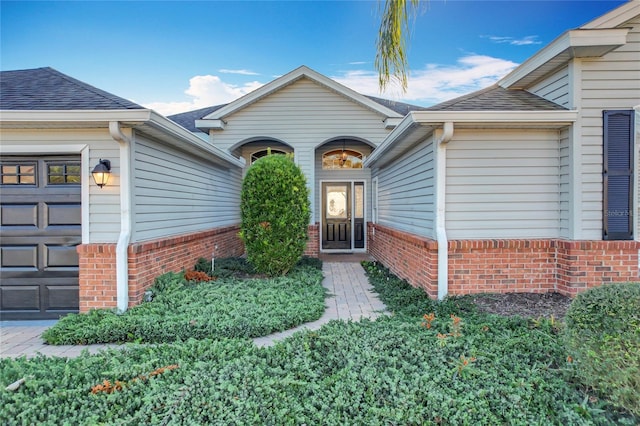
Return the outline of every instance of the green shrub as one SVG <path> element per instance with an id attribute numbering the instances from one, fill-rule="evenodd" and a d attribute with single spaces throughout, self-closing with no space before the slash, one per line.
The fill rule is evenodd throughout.
<path id="1" fill-rule="evenodd" d="M 245 245 L 249 262 L 260 272 L 273 276 L 286 274 L 301 258 L 308 238 L 307 232 L 310 216 L 309 193 L 304 175 L 290 156 L 276 155 L 267 155 L 254 163 L 248 170 L 243 182 L 241 194 L 241 230 L 240 235 Z"/>
<path id="2" fill-rule="evenodd" d="M 591 289 L 577 296 L 571 304 L 566 317 L 566 337 L 570 352 L 576 363 L 575 371 L 579 380 L 599 391 L 601 395 L 615 405 L 626 409 L 637 416 L 640 416 L 640 283 L 626 283 L 605 285 Z"/>

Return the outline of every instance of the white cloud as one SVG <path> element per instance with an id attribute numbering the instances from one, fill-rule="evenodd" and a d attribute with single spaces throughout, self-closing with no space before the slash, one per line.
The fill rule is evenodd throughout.
<path id="1" fill-rule="evenodd" d="M 241 85 L 236 85 L 224 82 L 220 77 L 212 75 L 205 75 L 203 76 L 194 76 L 189 81 L 189 88 L 184 92 L 193 99 L 189 101 L 175 102 L 152 102 L 144 104 L 145 107 L 152 109 L 164 115 L 169 115 L 211 106 L 228 103 L 260 87 L 263 83 L 256 81 L 248 82 Z"/>
<path id="2" fill-rule="evenodd" d="M 429 64 L 422 69 L 410 71 L 407 92 L 403 94 L 397 85 L 380 94 L 378 83 L 378 74 L 372 71 L 350 71 L 333 79 L 362 94 L 389 98 L 393 100 L 430 105 L 444 101 L 477 90 L 484 88 L 494 83 L 518 65 L 511 61 L 483 55 L 469 55 L 459 58 L 455 65 Z"/>
<path id="3" fill-rule="evenodd" d="M 225 69 L 221 69 L 217 71 L 221 73 L 234 74 L 252 76 L 260 75 L 259 73 L 248 70 L 243 69 L 237 70 Z"/>
<path id="4" fill-rule="evenodd" d="M 538 40 L 538 35 L 532 35 L 530 36 L 526 36 L 522 38 L 518 39 L 512 37 L 506 36 L 482 36 L 483 38 L 487 38 L 491 41 L 495 43 L 502 44 L 508 44 L 518 46 L 541 44 L 542 42 Z"/>

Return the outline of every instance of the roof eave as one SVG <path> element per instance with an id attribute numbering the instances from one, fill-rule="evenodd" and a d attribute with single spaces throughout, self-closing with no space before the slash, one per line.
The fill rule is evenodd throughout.
<path id="1" fill-rule="evenodd" d="M 554 71 L 574 58 L 595 57 L 600 57 L 609 52 L 626 44 L 629 29 L 625 28 L 607 29 L 581 29 L 567 31 L 523 63 L 498 82 L 501 87 L 511 89 L 526 89 L 543 76 Z"/>
<path id="2" fill-rule="evenodd" d="M 217 163 L 240 168 L 244 167 L 244 161 L 208 143 L 185 128 L 152 110 L 146 109 L 133 109 L 129 110 L 0 110 L 0 128 L 25 129 L 46 128 L 107 128 L 110 122 L 118 121 L 124 126 L 134 128 L 144 133 L 149 133 L 153 136 L 180 149 L 186 150 L 200 156 L 204 154 L 215 156 Z M 182 144 L 177 145 L 176 140 Z"/>
<path id="3" fill-rule="evenodd" d="M 364 167 L 382 167 L 408 150 L 416 143 L 428 136 L 434 129 L 442 127 L 446 122 L 452 122 L 458 128 L 559 128 L 570 125 L 577 120 L 578 112 L 574 110 L 555 110 L 553 111 L 415 111 L 408 114 L 402 122 L 389 134 L 364 162 Z"/>

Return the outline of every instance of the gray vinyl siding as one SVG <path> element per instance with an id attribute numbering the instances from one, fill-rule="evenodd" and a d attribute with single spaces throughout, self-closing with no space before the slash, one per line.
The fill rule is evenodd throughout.
<path id="1" fill-rule="evenodd" d="M 295 160 L 307 178 L 311 196 L 313 219 L 318 215 L 316 205 L 317 194 L 315 183 L 319 179 L 315 176 L 316 162 L 316 149 L 327 142 L 341 138 L 348 138 L 364 141 L 373 146 L 377 146 L 390 131 L 383 126 L 385 117 L 356 103 L 333 91 L 306 78 L 297 81 L 225 118 L 225 130 L 211 131 L 211 140 L 214 145 L 223 149 L 235 149 L 244 142 L 260 139 L 275 139 L 295 148 Z"/>
<path id="2" fill-rule="evenodd" d="M 447 147 L 446 218 L 447 233 L 450 239 L 519 238 L 553 238 L 559 236 L 560 224 L 560 147 L 558 131 L 529 129 L 525 130 L 457 130 Z"/>
<path id="3" fill-rule="evenodd" d="M 569 83 L 569 76 L 568 67 L 565 67 L 529 88 L 528 91 L 550 101 L 567 108 L 570 108 Z"/>
<path id="4" fill-rule="evenodd" d="M 571 168 L 570 164 L 571 160 L 571 133 L 569 127 L 560 131 L 559 164 L 560 200 L 560 232 L 559 236 L 562 238 L 571 238 L 571 221 L 570 217 L 571 213 Z"/>
<path id="5" fill-rule="evenodd" d="M 242 170 L 222 168 L 205 160 L 137 135 L 133 157 L 135 186 L 133 199 L 134 225 L 133 241 L 137 242 L 236 224 L 240 222 L 239 209 Z"/>
<path id="6" fill-rule="evenodd" d="M 581 239 L 598 240 L 602 238 L 602 212 L 603 208 L 602 175 L 602 153 L 603 135 L 602 110 L 629 110 L 640 103 L 640 41 L 640 18 L 637 17 L 619 27 L 632 27 L 627 37 L 627 44 L 607 54 L 601 58 L 590 58 L 581 60 L 581 103 L 579 107 L 582 126 L 580 130 L 582 155 L 581 160 L 582 206 Z M 636 174 L 639 169 L 636 162 Z"/>
<path id="7" fill-rule="evenodd" d="M 412 149 L 388 166 L 380 170 L 376 170 L 374 176 L 378 177 L 378 222 L 382 225 L 425 237 L 435 238 L 435 161 L 433 141 L 429 138 Z"/>
<path id="8" fill-rule="evenodd" d="M 322 158 L 323 154 L 329 151 L 342 148 L 341 142 L 333 142 L 325 145 L 316 151 L 315 160 L 315 205 L 318 206 L 311 222 L 321 222 L 321 202 L 322 192 L 320 186 L 320 181 L 340 181 L 347 182 L 356 181 L 365 182 L 365 220 L 371 221 L 371 199 L 370 195 L 371 181 L 371 169 L 322 170 Z M 371 147 L 363 143 L 355 142 L 345 146 L 346 149 L 351 149 L 360 152 L 366 157 L 373 151 Z"/>
<path id="9" fill-rule="evenodd" d="M 83 228 L 88 226 L 88 239 L 85 243 L 116 243 L 120 232 L 120 176 L 119 145 L 111 137 L 107 129 L 72 129 L 20 130 L 2 129 L 1 137 L 3 150 L 10 146 L 19 146 L 20 149 L 24 148 L 24 155 L 35 155 L 50 154 L 46 146 L 58 147 L 66 145 L 80 146 L 85 145 L 88 152 L 88 164 L 83 164 L 83 172 L 82 177 L 84 184 L 89 183 L 88 191 L 88 224 L 83 223 Z M 112 168 L 111 175 L 108 185 L 102 188 L 97 187 L 91 180 L 90 172 L 101 158 L 110 160 Z M 60 150 L 56 150 L 55 154 L 61 154 Z M 73 150 L 71 154 L 81 154 Z"/>

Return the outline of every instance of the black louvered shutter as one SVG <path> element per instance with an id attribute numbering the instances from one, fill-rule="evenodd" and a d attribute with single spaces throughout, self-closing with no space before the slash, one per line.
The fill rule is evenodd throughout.
<path id="1" fill-rule="evenodd" d="M 603 183 L 604 187 L 603 240 L 626 240 L 633 239 L 633 128 L 634 112 L 630 110 L 614 111 L 603 111 L 604 139 Z"/>

